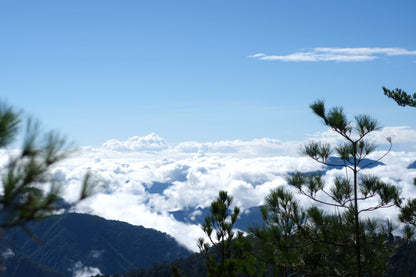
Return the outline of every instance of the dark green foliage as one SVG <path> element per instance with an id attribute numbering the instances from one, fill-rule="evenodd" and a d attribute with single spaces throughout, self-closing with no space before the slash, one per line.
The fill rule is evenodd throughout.
<path id="1" fill-rule="evenodd" d="M 414 226 L 416 226 L 416 197 L 415 199 L 409 200 L 408 201 L 404 207 L 402 207 L 400 217 L 399 215 L 399 219 L 403 222 L 411 224 Z"/>
<path id="2" fill-rule="evenodd" d="M 20 120 L 18 114 L 10 107 L 4 104 L 5 103 L 0 103 L 0 148 L 6 147 L 8 145 L 12 142 L 17 134 L 19 125 L 21 121 Z"/>
<path id="3" fill-rule="evenodd" d="M 200 253 L 195 253 L 186 258 L 183 258 L 173 261 L 170 265 L 166 263 L 156 264 L 147 269 L 133 270 L 127 273 L 117 274 L 111 275 L 111 277 L 167 277 L 175 276 L 173 272 L 169 272 L 169 268 L 173 266 L 179 269 L 182 277 L 186 276 L 191 277 L 205 277 L 207 273 L 205 264 L 204 263 L 204 258 Z M 412 241 L 406 244 L 401 238 L 395 237 L 389 237 L 386 241 L 400 246 L 385 266 L 389 267 L 383 275 L 378 274 L 370 275 L 368 276 L 384 276 L 388 277 L 393 276 L 413 276 L 416 271 L 416 242 Z M 324 261 L 319 260 L 322 256 L 317 253 L 308 253 L 311 254 L 307 261 L 312 263 L 313 262 L 318 266 L 322 266 L 325 262 L 328 267 L 332 267 L 337 263 L 342 263 L 344 260 L 340 253 L 332 252 L 335 256 L 328 261 Z M 241 276 L 285 276 L 282 274 L 278 275 L 275 268 L 269 267 L 266 272 L 263 268 L 258 268 L 255 273 L 251 275 L 246 275 L 242 274 Z M 301 241 L 298 241 L 297 248 L 303 247 Z M 301 276 L 303 275 L 293 273 L 288 276 Z M 259 253 L 256 247 L 253 250 L 257 256 Z M 323 276 L 336 276 L 336 274 L 331 274 Z M 269 253 L 271 258 L 274 253 Z M 337 256 L 340 261 L 335 261 Z M 352 274 L 346 274 L 346 276 L 352 276 Z M 108 274 L 102 276 L 110 277 Z M 259 258 L 263 258 L 263 256 L 259 256 Z M 378 257 L 376 254 L 375 259 Z M 320 276 L 318 273 L 316 276 Z M 305 252 L 305 257 L 307 256 Z"/>
<path id="4" fill-rule="evenodd" d="M 174 265 L 171 265 L 170 268 L 172 272 L 172 277 L 187 277 L 184 275 L 182 275 L 180 269 L 179 270 L 178 266 Z"/>
<path id="5" fill-rule="evenodd" d="M 118 274 L 104 275 L 102 276 L 109 277 L 158 277 L 199 277 L 199 276 L 203 277 L 207 275 L 207 269 L 204 261 L 204 257 L 199 253 L 194 253 L 185 258 L 181 258 L 174 261 L 170 264 L 165 262 L 158 264 L 153 264 L 152 267 L 133 270 L 126 272 Z"/>
<path id="6" fill-rule="evenodd" d="M 261 255 L 273 276 L 289 276 L 296 273 L 312 276 L 355 276 L 380 275 L 385 270 L 396 245 L 389 240 L 394 229 L 393 225 L 388 221 L 383 222 L 367 218 L 364 213 L 395 206 L 401 207 L 402 199 L 397 187 L 380 181 L 377 176 L 358 175 L 361 170 L 378 162 L 391 150 L 391 139 L 386 139 L 390 144 L 390 149 L 378 159 L 369 163 L 366 157 L 376 149 L 376 145 L 365 139 L 368 134 L 380 128 L 377 122 L 367 115 L 356 116 L 354 125 L 349 121 L 341 107 L 332 108 L 327 113 L 323 101 L 318 101 L 310 106 L 313 112 L 321 118 L 325 124 L 345 140 L 343 144 L 333 147 L 327 143 L 312 142 L 304 146 L 302 153 L 329 167 L 345 168 L 347 173 L 344 177 L 334 177 L 332 185 L 326 184 L 320 174 L 305 175 L 300 173 L 293 174 L 287 178 L 289 184 L 298 190 L 297 191 L 317 204 L 306 208 L 300 206 L 291 193 L 281 188 L 272 191 L 266 199 L 266 204 L 262 210 L 265 224 L 262 228 L 255 228 L 251 231 L 259 241 Z M 334 213 L 324 212 L 321 207 L 334 207 Z M 336 153 L 340 162 L 336 162 L 329 156 Z M 371 198 L 374 205 L 367 204 Z"/>
<path id="7" fill-rule="evenodd" d="M 403 106 L 407 106 L 416 107 L 416 92 L 412 96 L 406 92 L 398 88 L 393 91 L 383 87 L 384 94 L 391 98 L 395 100 L 398 105 Z M 405 206 L 401 208 L 401 213 L 399 217 L 402 222 L 412 224 L 410 225 L 416 226 L 416 198 L 412 199 L 408 199 L 408 200 Z M 416 178 L 414 178 L 413 182 L 416 187 Z M 411 164 L 408 168 L 412 168 Z"/>
<path id="8" fill-rule="evenodd" d="M 398 105 L 403 106 L 407 106 L 416 107 L 416 93 L 413 94 L 413 96 L 402 90 L 398 88 L 394 90 L 387 89 L 386 87 L 382 87 L 385 95 L 394 100 L 395 100 Z"/>
<path id="9" fill-rule="evenodd" d="M 46 133 L 43 137 L 40 137 L 39 124 L 35 123 L 29 119 L 23 139 L 23 146 L 19 153 L 9 157 L 8 161 L 1 169 L 1 184 L 3 188 L 0 198 L 0 228 L 8 228 L 16 226 L 23 226 L 28 222 L 45 217 L 58 210 L 64 208 L 57 205 L 60 200 L 59 196 L 62 184 L 52 178 L 51 173 L 52 167 L 67 157 L 70 151 L 64 139 L 53 132 Z M 9 146 L 18 133 L 21 121 L 12 108 L 0 103 L 0 147 L 3 148 Z M 91 182 L 91 177 L 88 173 L 84 180 L 79 198 L 79 201 L 89 196 L 92 192 L 93 182 Z"/>
<path id="10" fill-rule="evenodd" d="M 0 169 L 0 179 L 2 188 L 0 195 L 0 232 L 17 226 L 23 229 L 30 238 L 36 240 L 36 236 L 26 227 L 27 223 L 44 218 L 60 210 L 67 208 L 88 197 L 92 192 L 95 183 L 88 173 L 84 179 L 78 200 L 73 203 L 64 205 L 60 197 L 62 184 L 53 178 L 51 172 L 53 167 L 68 156 L 71 151 L 65 140 L 55 132 L 49 132 L 42 135 L 39 128 L 39 124 L 28 119 L 23 137 L 23 144 L 21 149 L 12 153 Z M 21 122 L 20 115 L 4 103 L 0 103 L 0 149 L 9 148 L 19 133 Z M 19 266 L 10 274 L 14 276 L 24 276 L 20 272 L 26 268 L 37 268 L 30 259 L 19 257 L 18 262 Z M 51 274 L 39 267 L 39 271 L 46 276 Z M 36 276 L 35 270 L 31 275 Z M 8 271 L 13 271 L 9 266 Z"/>
<path id="11" fill-rule="evenodd" d="M 325 163 L 333 151 L 328 143 L 317 143 L 313 142 L 308 145 L 303 149 L 302 148 L 302 153 L 309 156 L 318 161 Z"/>
<path id="12" fill-rule="evenodd" d="M 297 234 L 300 230 L 299 227 L 303 225 L 306 215 L 304 211 L 300 208 L 298 203 L 294 198 L 292 194 L 287 192 L 283 188 L 279 188 L 272 191 L 265 199 L 266 203 L 261 210 L 265 224 L 263 227 L 254 227 L 251 231 L 259 242 L 260 253 L 258 254 L 268 267 L 267 270 L 272 277 L 277 275 L 286 276 L 291 272 L 296 272 L 302 260 L 299 254 L 302 250 L 299 244 L 299 238 Z"/>
<path id="13" fill-rule="evenodd" d="M 198 240 L 198 246 L 202 254 L 205 258 L 208 272 L 208 276 L 217 277 L 225 277 L 238 276 L 242 272 L 251 272 L 256 269 L 248 263 L 253 261 L 246 255 L 251 247 L 250 243 L 243 236 L 242 232 L 235 233 L 233 229 L 240 211 L 238 207 L 235 206 L 231 214 L 229 210 L 232 202 L 232 197 L 228 195 L 226 191 L 220 191 L 217 200 L 211 203 L 210 215 L 205 218 L 205 222 L 202 226 L 202 229 L 210 241 L 206 243 L 203 237 Z"/>
<path id="14" fill-rule="evenodd" d="M 206 259 L 206 263 L 208 270 L 208 276 L 236 276 L 236 266 L 235 262 L 232 258 L 232 246 L 231 241 L 233 240 L 234 236 L 233 226 L 235 223 L 239 213 L 239 208 L 235 207 L 234 211 L 230 216 L 229 209 L 233 198 L 224 191 L 220 191 L 217 200 L 211 203 L 210 215 L 205 218 L 205 222 L 202 226 L 202 229 L 209 239 L 210 243 L 205 242 L 203 237 L 198 240 L 198 246 L 202 254 Z M 210 252 L 210 245 L 215 249 L 214 253 Z M 217 254 L 215 252 L 219 253 L 218 262 L 217 261 Z"/>
<path id="15" fill-rule="evenodd" d="M 407 243 L 402 243 L 402 247 L 398 248 L 394 256 L 390 260 L 389 266 L 387 271 L 383 276 L 389 277 L 390 276 L 411 277 L 415 276 L 416 270 L 416 241 L 412 241 Z"/>

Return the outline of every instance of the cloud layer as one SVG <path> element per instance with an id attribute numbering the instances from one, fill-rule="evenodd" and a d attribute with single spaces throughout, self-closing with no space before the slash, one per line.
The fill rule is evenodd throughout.
<path id="1" fill-rule="evenodd" d="M 375 60 L 376 59 L 383 55 L 391 56 L 416 55 L 416 50 L 409 50 L 402 48 L 314 48 L 310 50 L 303 50 L 287 55 L 269 55 L 262 53 L 251 55 L 248 57 L 263 60 L 270 60 L 292 62 L 310 62 L 325 61 L 348 62 L 359 62 Z"/>
<path id="2" fill-rule="evenodd" d="M 203 143 L 187 142 L 171 145 L 154 133 L 148 136 L 130 138 L 124 141 L 111 140 L 99 148 L 85 147 L 82 154 L 56 167 L 55 178 L 65 183 L 65 196 L 68 201 L 76 199 L 82 177 L 88 169 L 102 180 L 103 186 L 96 195 L 77 206 L 77 211 L 95 214 L 108 219 L 114 219 L 159 230 L 167 233 L 192 250 L 197 250 L 195 240 L 203 234 L 199 226 L 176 221 L 170 213 L 174 211 L 208 207 L 217 196 L 219 190 L 227 190 L 234 198 L 234 204 L 244 209 L 262 204 L 265 196 L 275 187 L 288 185 L 285 178 L 289 172 L 298 171 L 306 172 L 322 169 L 321 165 L 308 158 L 299 156 L 298 151 L 299 146 L 307 142 L 284 142 L 274 139 L 255 139 L 251 141 L 238 140 Z M 366 169 L 367 172 L 383 177 L 385 181 L 391 182 L 400 186 L 406 195 L 416 195 L 415 189 L 411 184 L 416 174 L 416 170 L 410 170 L 406 167 L 416 160 L 416 131 L 407 127 L 390 127 L 374 133 L 373 140 L 380 145 L 380 150 L 388 148 L 386 137 L 392 137 L 395 151 L 389 154 L 383 161 L 386 165 L 381 168 Z M 339 142 L 339 138 L 331 131 L 316 134 L 308 140 L 321 140 L 333 143 Z M 328 172 L 326 178 L 330 179 L 345 172 L 336 169 Z M 384 211 L 384 216 L 395 217 L 395 211 Z M 369 158 L 377 158 L 383 152 L 377 152 Z M 402 148 L 415 152 L 398 152 Z M 305 199 L 299 198 L 305 204 L 310 203 Z"/>

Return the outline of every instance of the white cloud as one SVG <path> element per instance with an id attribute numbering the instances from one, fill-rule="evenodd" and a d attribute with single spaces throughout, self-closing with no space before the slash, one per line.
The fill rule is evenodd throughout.
<path id="1" fill-rule="evenodd" d="M 2 252 L 0 256 L 3 258 L 1 259 L 7 259 L 15 256 L 15 253 L 11 250 L 13 249 L 8 248 L 3 252 Z"/>
<path id="2" fill-rule="evenodd" d="M 108 219 L 123 221 L 135 225 L 140 225 L 148 228 L 152 228 L 168 234 L 175 238 L 180 244 L 194 251 L 197 251 L 196 242 L 197 238 L 202 236 L 202 232 L 198 226 L 183 223 L 175 220 L 168 212 L 170 208 L 163 196 L 157 195 L 149 194 L 144 198 L 140 195 L 131 194 L 118 191 L 112 194 L 99 194 L 84 202 L 77 207 L 77 211 L 81 212 L 85 212 L 98 215 Z"/>
<path id="3" fill-rule="evenodd" d="M 99 268 L 84 266 L 81 261 L 77 261 L 70 270 L 71 271 L 73 272 L 73 277 L 88 277 L 102 274 Z"/>
<path id="4" fill-rule="evenodd" d="M 416 55 L 416 50 L 409 50 L 402 48 L 328 48 L 324 48 L 314 48 L 310 50 L 299 51 L 288 55 L 268 55 L 261 53 L 250 55 L 247 57 L 263 60 L 271 60 L 295 62 L 307 62 L 326 61 L 349 62 L 359 62 L 375 60 L 381 55 L 393 56 Z"/>
<path id="5" fill-rule="evenodd" d="M 314 50 L 317 52 L 323 52 L 340 54 L 355 55 L 365 55 L 384 54 L 389 56 L 406 55 L 416 55 L 416 51 L 413 51 L 401 48 L 315 48 Z"/>
<path id="6" fill-rule="evenodd" d="M 95 259 L 99 259 L 102 255 L 104 252 L 104 250 L 92 250 L 89 255 L 90 256 Z"/>
<path id="7" fill-rule="evenodd" d="M 254 58 L 260 58 L 266 56 L 264 53 L 256 53 L 258 54 L 250 55 L 247 57 Z"/>
<path id="8" fill-rule="evenodd" d="M 377 144 L 386 144 L 386 138 L 390 136 L 393 146 L 394 151 L 402 150 L 411 151 L 416 151 L 416 130 L 412 129 L 407 126 L 398 126 L 396 127 L 384 127 L 379 131 L 369 134 L 369 138 L 374 140 Z"/>
<path id="9" fill-rule="evenodd" d="M 237 155 L 240 157 L 249 157 L 285 155 L 291 155 L 295 154 L 297 149 L 299 146 L 299 142 L 283 142 L 276 139 L 263 138 L 261 139 L 254 139 L 250 141 L 235 140 L 233 141 L 223 141 L 202 143 L 194 142 L 184 142 L 177 145 L 175 149 L 179 152 L 192 153 L 215 153 L 220 155 L 229 154 Z"/>
<path id="10" fill-rule="evenodd" d="M 167 148 L 167 142 L 156 134 L 152 133 L 144 137 L 133 136 L 129 138 L 125 141 L 121 141 L 114 139 L 108 141 L 103 144 L 103 147 L 116 151 L 159 151 L 163 150 Z"/>
<path id="11" fill-rule="evenodd" d="M 298 148 L 303 142 L 286 142 L 273 139 L 264 138 L 248 141 L 238 140 L 201 143 L 197 142 L 184 142 L 174 146 L 165 143 L 164 149 L 156 151 L 133 152 L 129 151 L 114 151 L 107 147 L 97 148 L 85 148 L 80 156 L 69 160 L 55 169 L 55 178 L 65 181 L 65 196 L 67 200 L 75 199 L 79 190 L 79 184 L 86 170 L 90 170 L 95 175 L 99 177 L 105 185 L 103 189 L 77 207 L 78 211 L 91 213 L 110 219 L 119 220 L 164 232 L 176 238 L 178 242 L 192 250 L 197 251 L 195 240 L 202 235 L 200 226 L 178 222 L 169 212 L 198 207 L 205 208 L 217 197 L 220 190 L 227 190 L 234 198 L 234 204 L 244 209 L 262 204 L 266 195 L 274 188 L 287 185 L 285 178 L 289 172 L 300 171 L 304 172 L 318 170 L 323 167 L 309 158 L 298 155 Z M 401 186 L 406 195 L 416 195 L 411 182 L 416 175 L 416 170 L 408 170 L 407 166 L 416 160 L 416 131 L 408 127 L 386 127 L 373 134 L 375 142 L 381 144 L 380 150 L 387 148 L 386 137 L 392 137 L 394 150 L 382 160 L 387 166 L 366 170 L 384 178 L 384 180 Z M 313 134 L 311 139 L 322 140 L 332 143 L 340 142 L 338 135 L 332 131 Z M 328 173 L 328 178 L 341 172 L 334 170 Z M 376 158 L 384 153 L 376 152 L 369 158 Z M 401 147 L 405 150 L 412 148 L 414 152 L 399 152 Z M 300 198 L 303 204 L 311 203 L 308 199 Z M 389 211 L 389 215 L 394 216 L 395 211 Z M 159 186 L 156 190 L 152 191 L 152 186 Z"/>

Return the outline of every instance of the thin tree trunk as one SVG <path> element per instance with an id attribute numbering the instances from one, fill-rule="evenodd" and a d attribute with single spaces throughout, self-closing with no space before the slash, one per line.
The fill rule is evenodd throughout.
<path id="1" fill-rule="evenodd" d="M 355 231 L 355 246 L 356 252 L 357 272 L 357 276 L 360 277 L 362 276 L 361 259 L 361 247 L 360 240 L 359 219 L 358 207 L 357 182 L 357 142 L 353 142 L 353 146 L 354 150 L 353 154 L 354 162 L 354 172 L 353 170 L 354 177 L 354 209 Z"/>

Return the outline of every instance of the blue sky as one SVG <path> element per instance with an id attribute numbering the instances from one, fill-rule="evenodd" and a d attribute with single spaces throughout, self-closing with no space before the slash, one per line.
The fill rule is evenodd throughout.
<path id="1" fill-rule="evenodd" d="M 415 109 L 398 107 L 394 102 L 383 95 L 381 86 L 402 88 L 412 93 L 416 91 L 416 40 L 414 32 L 416 26 L 415 1 L 86 1 L 1 1 L 0 6 L 0 96 L 9 103 L 39 118 L 46 127 L 59 130 L 80 145 L 100 145 L 111 139 L 124 140 L 132 136 L 143 136 L 154 132 L 173 144 L 185 141 L 249 140 L 266 137 L 283 140 L 301 140 L 313 133 L 325 129 L 309 110 L 308 105 L 317 99 L 325 99 L 329 105 L 343 105 L 348 114 L 368 113 L 376 118 L 385 126 L 409 126 L 416 129 Z M 299 61 L 300 56 L 308 57 L 314 61 Z"/>

